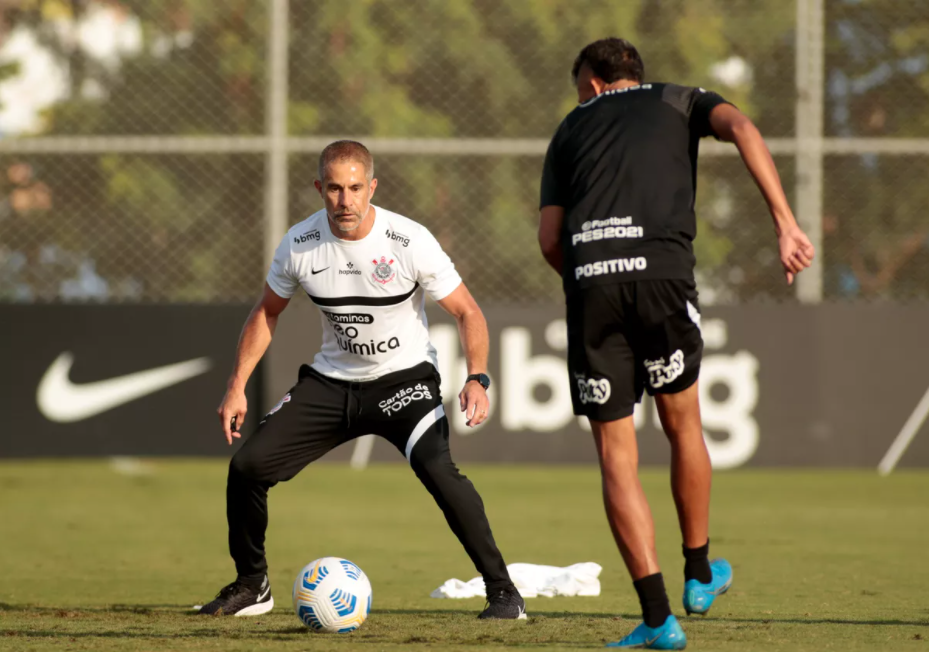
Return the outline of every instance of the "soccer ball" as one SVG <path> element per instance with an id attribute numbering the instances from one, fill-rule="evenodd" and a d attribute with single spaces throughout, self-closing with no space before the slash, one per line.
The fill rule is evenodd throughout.
<path id="1" fill-rule="evenodd" d="M 361 626 L 367 618 L 372 603 L 372 587 L 365 573 L 355 564 L 350 561 L 335 557 L 324 557 L 310 563 L 301 570 L 295 581 L 293 589 L 293 604 L 297 617 L 308 627 L 317 632 L 343 633 L 350 632 Z"/>

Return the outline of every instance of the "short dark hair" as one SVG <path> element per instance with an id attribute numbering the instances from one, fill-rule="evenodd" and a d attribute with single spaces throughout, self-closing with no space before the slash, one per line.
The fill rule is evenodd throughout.
<path id="1" fill-rule="evenodd" d="M 640 82 L 644 79 L 644 64 L 636 48 L 627 40 L 615 37 L 611 37 L 593 42 L 583 48 L 575 60 L 572 70 L 572 79 L 577 82 L 580 69 L 585 63 L 589 66 L 595 76 L 607 83 L 611 83 L 621 79 Z"/>
<path id="2" fill-rule="evenodd" d="M 339 140 L 327 145 L 320 154 L 318 165 L 318 171 L 319 180 L 323 181 L 326 167 L 336 161 L 354 160 L 363 164 L 365 168 L 366 179 L 370 182 L 374 176 L 374 164 L 373 157 L 368 149 L 360 142 L 349 140 Z"/>

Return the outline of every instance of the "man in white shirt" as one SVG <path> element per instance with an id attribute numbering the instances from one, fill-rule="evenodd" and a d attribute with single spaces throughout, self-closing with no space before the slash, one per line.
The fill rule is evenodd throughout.
<path id="1" fill-rule="evenodd" d="M 316 184 L 326 207 L 290 229 L 276 251 L 263 294 L 247 320 L 238 345 L 234 368 L 218 412 L 228 444 L 238 437 L 247 412 L 244 386 L 270 342 L 279 316 L 299 288 L 320 308 L 324 342 L 312 365 L 301 365 L 297 383 L 267 415 L 231 461 L 226 495 L 230 550 L 238 576 L 200 611 L 206 615 L 260 615 L 273 609 L 264 548 L 268 488 L 294 477 L 302 468 L 344 442 L 371 432 L 385 438 L 403 453 L 446 517 L 448 523 L 485 580 L 488 605 L 479 618 L 525 619 L 525 603 L 512 583 L 487 521 L 481 498 L 469 480 L 460 473 L 450 457 L 448 424 L 442 403 L 435 350 L 429 340 L 424 304 L 426 292 L 457 320 L 469 375 L 458 398 L 472 428 L 487 418 L 489 378 L 486 374 L 489 338 L 484 316 L 436 239 L 419 223 L 370 203 L 377 185 L 371 153 L 360 142 L 336 141 L 322 151 Z"/>

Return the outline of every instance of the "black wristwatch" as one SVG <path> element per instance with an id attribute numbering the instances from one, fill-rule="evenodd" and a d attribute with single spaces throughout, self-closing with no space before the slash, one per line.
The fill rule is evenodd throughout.
<path id="1" fill-rule="evenodd" d="M 472 381 L 478 381 L 486 391 L 490 387 L 491 381 L 488 375 L 483 373 L 477 374 L 472 374 L 466 377 L 466 383 Z"/>

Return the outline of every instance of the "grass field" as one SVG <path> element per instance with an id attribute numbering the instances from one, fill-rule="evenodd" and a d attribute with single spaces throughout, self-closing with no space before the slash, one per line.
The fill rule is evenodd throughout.
<path id="1" fill-rule="evenodd" d="M 404 465 L 381 465 L 359 473 L 340 465 L 318 465 L 272 491 L 268 550 L 276 609 L 256 619 L 207 619 L 191 615 L 190 606 L 207 600 L 234 576 L 225 543 L 224 498 L 225 464 L 218 461 L 150 461 L 128 474 L 107 462 L 4 462 L 0 471 L 0 650 L 465 650 L 598 648 L 630 631 L 638 619 L 638 604 L 603 517 L 596 468 L 465 467 L 482 494 L 506 560 L 561 565 L 593 560 L 604 566 L 600 598 L 530 598 L 528 622 L 477 622 L 483 600 L 434 600 L 427 595 L 447 578 L 469 579 L 476 574 L 426 493 Z M 893 649 L 929 651 L 929 473 L 902 473 L 882 480 L 872 472 L 752 472 L 718 473 L 714 487 L 712 552 L 730 558 L 736 574 L 733 589 L 717 602 L 708 618 L 681 618 L 692 650 L 846 650 Z M 367 624 L 350 635 L 317 635 L 304 628 L 290 610 L 290 586 L 300 567 L 324 554 L 351 558 L 368 573 L 374 588 L 374 608 Z M 681 617 L 682 561 L 666 470 L 642 473 L 656 518 L 660 554 L 674 610 Z"/>

